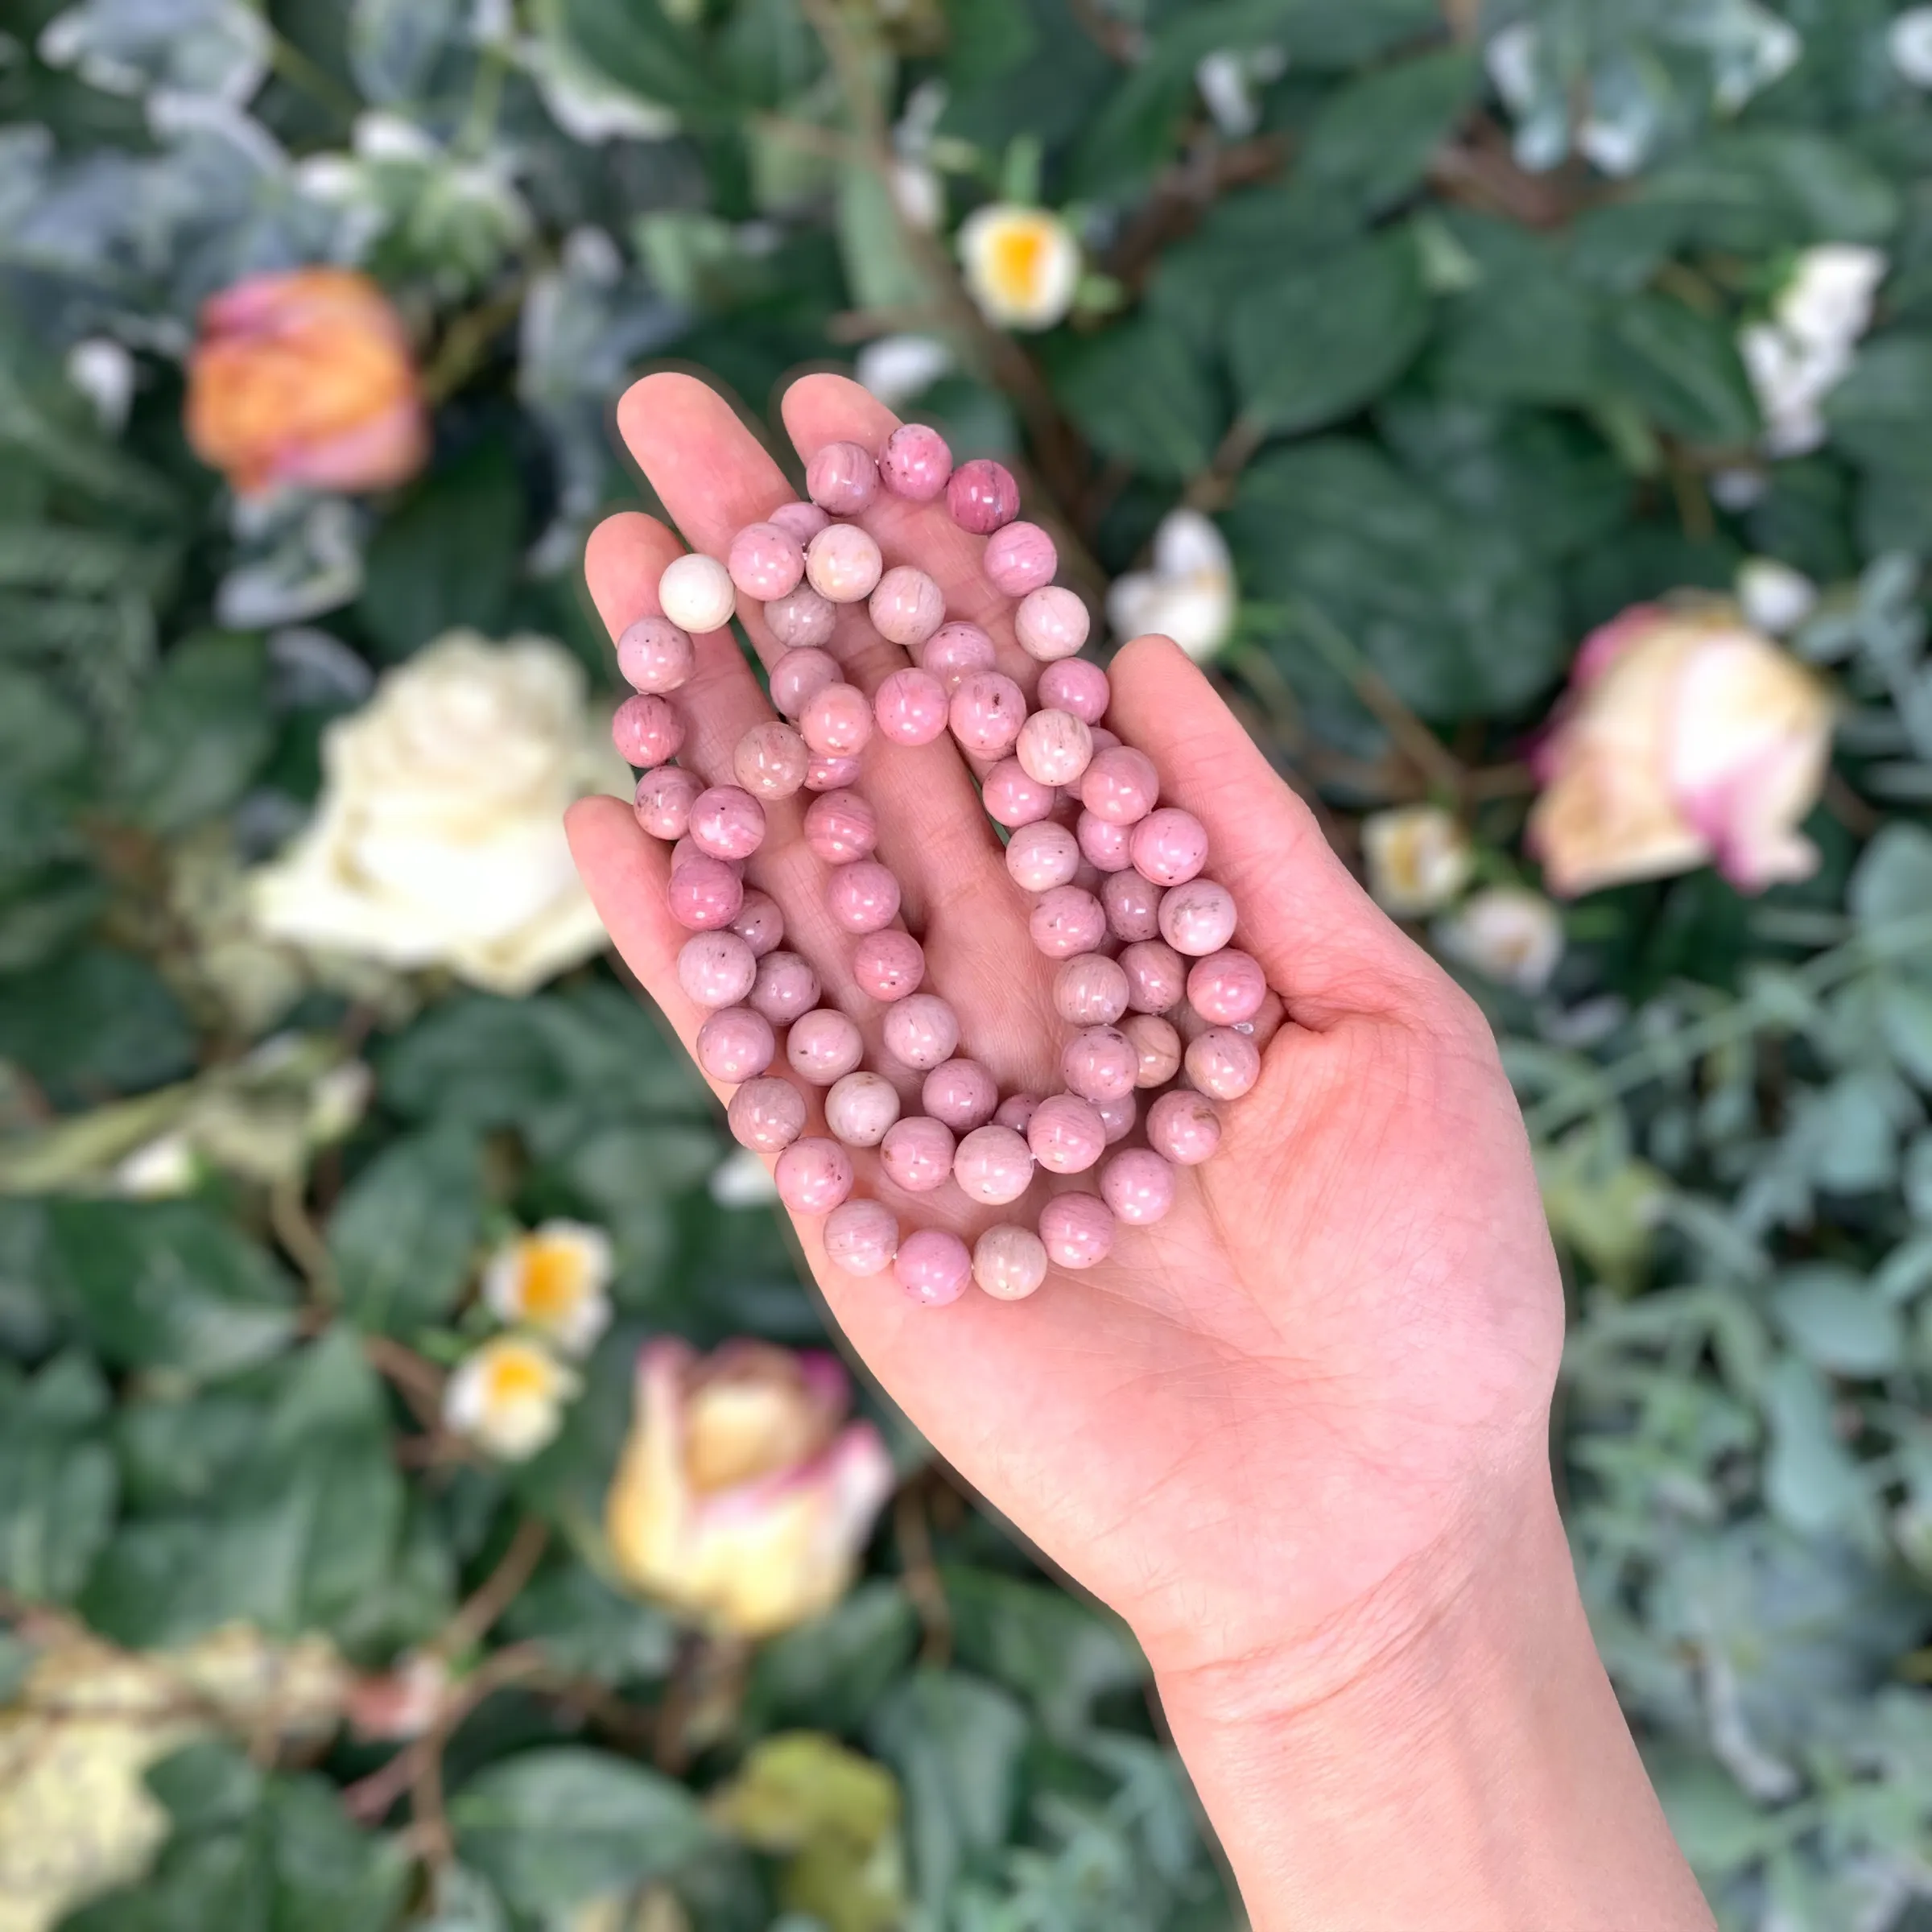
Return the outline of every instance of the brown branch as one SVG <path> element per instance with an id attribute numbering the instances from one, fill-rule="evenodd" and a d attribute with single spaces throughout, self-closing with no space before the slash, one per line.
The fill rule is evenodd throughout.
<path id="1" fill-rule="evenodd" d="M 919 1614 L 923 1633 L 920 1661 L 930 1666 L 943 1666 L 950 1660 L 954 1636 L 950 1607 L 935 1562 L 923 1493 L 915 1484 L 901 1488 L 894 1505 L 894 1527 L 902 1566 L 902 1579 L 907 1596 Z"/>
<path id="2" fill-rule="evenodd" d="M 448 1661 L 479 1643 L 527 1583 L 548 1546 L 551 1534 L 549 1524 L 534 1516 L 523 1517 L 494 1569 L 426 1648 L 428 1653 Z"/>
<path id="3" fill-rule="evenodd" d="M 1545 174 L 1530 174 L 1516 162 L 1505 131 L 1486 115 L 1476 115 L 1462 136 L 1443 144 L 1431 161 L 1428 180 L 1447 199 L 1538 229 L 1563 228 L 1603 196 L 1592 192 L 1580 172 L 1571 166 Z"/>
<path id="4" fill-rule="evenodd" d="M 1224 146 L 1210 130 L 1203 130 L 1187 155 L 1158 175 L 1145 202 L 1125 226 L 1104 264 L 1108 275 L 1137 292 L 1157 262 L 1162 250 L 1193 233 L 1215 202 L 1230 190 L 1274 179 L 1285 169 L 1292 151 L 1287 136 L 1272 133 Z"/>
<path id="5" fill-rule="evenodd" d="M 549 1668 L 539 1646 L 529 1643 L 497 1651 L 454 1690 L 424 1735 L 401 1754 L 412 1760 L 409 1783 L 412 1817 L 411 1831 L 419 1856 L 439 1868 L 454 1859 L 454 1843 L 444 1808 L 441 1760 L 448 1740 L 466 1717 L 495 1691 L 543 1677 Z"/>
<path id="6" fill-rule="evenodd" d="M 316 1304 L 321 1308 L 334 1308 L 338 1298 L 332 1261 L 327 1244 L 308 1212 L 301 1176 L 291 1174 L 280 1177 L 271 1186 L 269 1199 L 270 1223 L 278 1241 L 301 1273 Z"/>
<path id="7" fill-rule="evenodd" d="M 1111 58 L 1122 65 L 1134 65 L 1144 56 L 1146 43 L 1146 35 L 1128 21 L 1118 20 L 1105 12 L 1099 0 L 1070 0 L 1070 10 L 1077 25 Z"/>
<path id="8" fill-rule="evenodd" d="M 365 1357 L 401 1394 L 419 1424 L 436 1435 L 441 1432 L 444 1378 L 432 1364 L 392 1338 L 377 1334 L 365 1334 L 361 1339 Z"/>

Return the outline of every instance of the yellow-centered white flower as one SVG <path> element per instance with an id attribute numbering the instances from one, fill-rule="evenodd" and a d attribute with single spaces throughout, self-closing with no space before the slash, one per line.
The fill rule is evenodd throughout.
<path id="1" fill-rule="evenodd" d="M 444 1388 L 444 1416 L 448 1426 L 499 1460 L 521 1461 L 530 1458 L 553 1441 L 561 1427 L 564 1407 L 579 1392 L 580 1379 L 536 1340 L 522 1335 L 501 1335 L 484 1344 L 456 1366 Z"/>
<path id="2" fill-rule="evenodd" d="M 1025 330 L 1047 329 L 1062 320 L 1071 308 L 1082 271 L 1081 247 L 1065 222 L 1049 210 L 1001 202 L 984 206 L 970 215 L 959 229 L 958 246 L 968 291 L 987 319 L 1001 327 Z"/>
<path id="3" fill-rule="evenodd" d="M 602 1229 L 568 1220 L 552 1220 L 506 1242 L 491 1256 L 484 1272 L 481 1290 L 486 1306 L 506 1324 L 535 1331 L 568 1356 L 586 1355 L 609 1324 L 611 1309 L 607 1290 L 612 1272 L 611 1245 Z"/>
<path id="4" fill-rule="evenodd" d="M 1421 804 L 1372 813 L 1362 824 L 1362 843 L 1370 893 L 1383 909 L 1396 918 L 1417 918 L 1436 912 L 1455 898 L 1468 882 L 1475 862 L 1468 832 L 1454 815 L 1435 805 Z"/>

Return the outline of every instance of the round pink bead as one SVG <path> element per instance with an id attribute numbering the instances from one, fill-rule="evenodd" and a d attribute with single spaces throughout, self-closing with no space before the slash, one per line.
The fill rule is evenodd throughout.
<path id="1" fill-rule="evenodd" d="M 1025 1129 L 1030 1149 L 1041 1167 L 1051 1173 L 1063 1174 L 1087 1171 L 1100 1159 L 1106 1145 L 1104 1123 L 1093 1103 L 1074 1093 L 1059 1093 L 1039 1102 Z"/>
<path id="2" fill-rule="evenodd" d="M 1005 847 L 1005 861 L 1010 877 L 1022 890 L 1035 894 L 1070 883 L 1078 869 L 1080 854 L 1076 838 L 1065 825 L 1046 820 L 1022 824 L 1015 832 Z"/>
<path id="3" fill-rule="evenodd" d="M 1044 663 L 1074 657 L 1085 646 L 1092 621 L 1086 605 L 1075 592 L 1064 587 L 1048 585 L 1030 592 L 1020 603 L 1014 617 L 1016 638 L 1027 654 Z"/>
<path id="4" fill-rule="evenodd" d="M 811 698 L 801 715 L 799 726 L 811 751 L 822 756 L 857 757 L 869 741 L 874 726 L 872 706 L 857 686 L 840 683 L 827 686 Z"/>
<path id="5" fill-rule="evenodd" d="M 1209 843 L 1205 827 L 1193 814 L 1177 807 L 1160 807 L 1141 819 L 1132 828 L 1130 849 L 1133 866 L 1151 883 L 1170 888 L 1195 879 L 1206 863 Z"/>
<path id="6" fill-rule="evenodd" d="M 919 652 L 919 666 L 938 679 L 950 697 L 966 678 L 978 672 L 992 669 L 997 660 L 997 649 L 990 636 L 979 626 L 956 620 L 943 625 Z"/>
<path id="7" fill-rule="evenodd" d="M 843 1203 L 851 1193 L 854 1176 L 849 1154 L 836 1141 L 821 1136 L 797 1139 L 778 1157 L 774 1175 L 782 1201 L 794 1214 L 826 1215 Z"/>
<path id="8" fill-rule="evenodd" d="M 750 857 L 763 843 L 766 819 L 762 804 L 745 791 L 737 786 L 716 786 L 705 790 L 691 803 L 688 835 L 700 850 L 715 857 L 741 861 Z"/>
<path id="9" fill-rule="evenodd" d="M 616 646 L 620 674 L 640 693 L 667 694 L 687 682 L 695 667 L 695 649 L 688 633 L 661 616 L 648 616 L 633 622 L 620 634 Z"/>
<path id="10" fill-rule="evenodd" d="M 1126 1137 L 1133 1129 L 1137 1117 L 1137 1102 L 1135 1094 L 1131 1093 L 1102 1100 L 1094 1104 L 1102 1121 L 1107 1144 L 1112 1145 Z"/>
<path id="11" fill-rule="evenodd" d="M 899 565 L 885 572 L 870 596 L 869 610 L 873 626 L 887 641 L 908 649 L 918 646 L 933 636 L 945 622 L 945 598 L 940 587 L 927 573 L 912 566 Z"/>
<path id="12" fill-rule="evenodd" d="M 1053 987 L 1055 1009 L 1062 1019 L 1077 1026 L 1110 1026 L 1120 1021 L 1127 1010 L 1129 984 L 1126 973 L 1117 962 L 1094 952 L 1067 959 L 1059 968 Z"/>
<path id="13" fill-rule="evenodd" d="M 821 1235 L 828 1259 L 847 1274 L 864 1278 L 878 1275 L 891 1266 L 899 1244 L 900 1232 L 897 1218 L 881 1203 L 869 1199 L 848 1199 L 831 1212 Z"/>
<path id="14" fill-rule="evenodd" d="M 818 975 L 807 961 L 795 952 L 782 950 L 773 952 L 758 961 L 756 976 L 747 1003 L 775 1026 L 788 1024 L 815 1007 L 821 989 Z"/>
<path id="15" fill-rule="evenodd" d="M 670 870 L 674 873 L 682 866 L 702 856 L 716 856 L 705 854 L 696 840 L 687 834 L 679 839 L 672 846 L 670 861 Z M 722 862 L 731 865 L 733 870 L 741 877 L 744 870 L 743 861 L 728 860 Z"/>
<path id="16" fill-rule="evenodd" d="M 1110 931 L 1118 939 L 1129 943 L 1154 939 L 1159 931 L 1158 907 L 1162 890 L 1129 867 L 1112 871 L 1100 886 L 1100 895 L 1107 912 Z M 1121 828 L 1108 828 L 1109 832 L 1117 832 Z M 1094 819 L 1096 826 L 1105 823 Z"/>
<path id="17" fill-rule="evenodd" d="M 685 739 L 684 726 L 676 711 L 663 696 L 641 691 L 622 702 L 613 718 L 612 739 L 620 755 L 631 766 L 649 767 L 663 765 L 676 756 Z"/>
<path id="18" fill-rule="evenodd" d="M 836 630 L 837 606 L 807 583 L 802 584 L 784 597 L 766 604 L 762 613 L 765 623 L 775 642 L 783 647 L 795 650 L 822 648 L 830 642 Z"/>
<path id="19" fill-rule="evenodd" d="M 1253 956 L 1237 949 L 1225 949 L 1197 959 L 1188 971 L 1186 989 L 1187 1001 L 1203 1018 L 1216 1026 L 1235 1026 L 1252 1019 L 1262 1005 L 1268 992 L 1264 970 Z"/>
<path id="20" fill-rule="evenodd" d="M 741 907 L 745 888 L 737 869 L 731 863 L 700 853 L 675 869 L 671 875 L 667 895 L 670 910 L 678 924 L 696 932 L 729 928 Z"/>
<path id="21" fill-rule="evenodd" d="M 987 758 L 1001 758 L 1012 749 L 1026 718 L 1028 709 L 1024 693 L 1012 679 L 995 671 L 981 671 L 968 676 L 960 685 L 951 700 L 949 721 L 955 737 L 969 754 Z"/>
<path id="22" fill-rule="evenodd" d="M 1190 1042 L 1183 1060 L 1188 1080 L 1202 1092 L 1216 1099 L 1234 1100 L 1249 1092 L 1258 1079 L 1261 1069 L 1261 1052 L 1251 1038 L 1231 1028 L 1211 1028 Z"/>
<path id="23" fill-rule="evenodd" d="M 997 530 L 989 539 L 983 556 L 983 567 L 989 579 L 1001 593 L 1012 598 L 1024 598 L 1033 591 L 1051 584 L 1057 568 L 1057 554 L 1052 539 L 1043 529 L 1030 522 L 1015 521 Z"/>
<path id="24" fill-rule="evenodd" d="M 1137 1055 L 1125 1035 L 1110 1026 L 1085 1029 L 1067 1042 L 1062 1054 L 1061 1071 L 1067 1086 L 1073 1093 L 1095 1102 L 1121 1097 L 1133 1089 L 1137 1068 Z"/>
<path id="25" fill-rule="evenodd" d="M 946 486 L 948 510 L 958 526 L 974 535 L 989 535 L 1014 520 L 1019 508 L 1019 487 L 1009 470 L 997 461 L 985 458 L 971 460 L 953 470 Z"/>
<path id="26" fill-rule="evenodd" d="M 955 1148 L 954 1135 L 943 1123 L 924 1115 L 902 1117 L 888 1131 L 880 1148 L 881 1164 L 890 1179 L 908 1193 L 926 1193 L 939 1189 L 951 1178 Z"/>
<path id="27" fill-rule="evenodd" d="M 802 543 L 771 522 L 748 524 L 733 538 L 726 559 L 727 569 L 737 589 L 745 597 L 765 603 L 786 597 L 799 585 L 803 576 L 804 555 Z"/>
<path id="28" fill-rule="evenodd" d="M 1084 1269 L 1105 1261 L 1113 1247 L 1116 1221 L 1111 1210 L 1096 1195 L 1068 1192 L 1055 1197 L 1043 1206 L 1039 1219 L 1039 1235 L 1052 1264 L 1069 1269 Z"/>
<path id="29" fill-rule="evenodd" d="M 676 840 L 687 834 L 691 805 L 704 789 L 702 782 L 693 772 L 675 766 L 665 766 L 645 772 L 638 781 L 634 797 L 634 808 L 638 824 L 649 834 L 661 840 Z"/>
<path id="30" fill-rule="evenodd" d="M 1135 1048 L 1138 1059 L 1136 1087 L 1145 1089 L 1162 1086 L 1177 1073 L 1182 1063 L 1183 1048 L 1179 1034 L 1171 1023 L 1158 1014 L 1131 1013 L 1121 1022 L 1121 1029 Z"/>
<path id="31" fill-rule="evenodd" d="M 1071 885 L 1051 889 L 1036 901 L 1029 918 L 1029 933 L 1037 950 L 1049 958 L 1063 960 L 1094 951 L 1107 937 L 1105 914 L 1099 900 L 1084 890 Z"/>
<path id="32" fill-rule="evenodd" d="M 847 790 L 824 793 L 814 799 L 803 815 L 803 831 L 808 845 L 815 856 L 828 864 L 842 864 L 870 857 L 876 848 L 877 833 L 877 815 L 864 796 Z"/>
<path id="33" fill-rule="evenodd" d="M 862 770 L 861 762 L 856 755 L 814 755 L 807 770 L 806 789 L 816 794 L 848 788 L 857 782 Z"/>
<path id="34" fill-rule="evenodd" d="M 857 935 L 873 933 L 889 925 L 898 914 L 902 893 L 895 876 L 888 867 L 873 859 L 857 861 L 834 869 L 828 882 L 827 902 L 835 920 L 847 932 Z"/>
<path id="35" fill-rule="evenodd" d="M 995 1124 L 974 1129 L 959 1142 L 954 1160 L 954 1177 L 969 1199 L 981 1205 L 1004 1205 L 1019 1198 L 1031 1184 L 1035 1163 L 1026 1139 L 1013 1130 Z"/>
<path id="36" fill-rule="evenodd" d="M 984 1292 L 1000 1300 L 1021 1300 L 1035 1292 L 1045 1280 L 1049 1261 L 1044 1245 L 1035 1233 L 1015 1224 L 1001 1224 L 985 1231 L 975 1243 L 972 1256 L 973 1279 Z"/>
<path id="37" fill-rule="evenodd" d="M 828 514 L 817 505 L 803 502 L 791 502 L 775 508 L 766 520 L 803 547 L 831 522 Z"/>
<path id="38" fill-rule="evenodd" d="M 1009 828 L 1030 828 L 1046 819 L 1056 804 L 1056 790 L 1030 776 L 1016 759 L 1006 758 L 997 763 L 982 780 L 981 799 L 984 810 L 997 823 Z"/>
<path id="39" fill-rule="evenodd" d="M 791 724 L 770 719 L 751 726 L 741 737 L 733 751 L 733 774 L 741 787 L 762 799 L 774 800 L 791 796 L 803 786 L 811 755 L 800 733 Z"/>
<path id="40" fill-rule="evenodd" d="M 757 959 L 762 960 L 781 943 L 784 931 L 782 911 L 770 895 L 753 888 L 745 890 L 738 914 L 729 922 L 729 929 L 745 940 Z"/>
<path id="41" fill-rule="evenodd" d="M 1096 755 L 1100 750 L 1119 748 L 1123 741 L 1118 734 L 1103 724 L 1095 724 L 1092 728 L 1094 746 Z"/>
<path id="42" fill-rule="evenodd" d="M 884 1039 L 889 1051 L 902 1064 L 922 1071 L 927 1071 L 953 1056 L 960 1041 L 957 1017 L 949 1003 L 937 995 L 915 992 L 890 1006 L 884 1021 Z"/>
<path id="43" fill-rule="evenodd" d="M 955 1057 L 928 1071 L 922 1085 L 921 1104 L 924 1112 L 956 1133 L 971 1132 L 992 1120 L 1000 1101 L 997 1084 L 986 1067 L 972 1059 Z"/>
<path id="44" fill-rule="evenodd" d="M 948 720 L 948 694 L 937 679 L 922 669 L 906 667 L 892 672 L 881 683 L 874 695 L 874 712 L 879 732 L 891 742 L 909 747 L 931 744 L 946 731 Z"/>
<path id="45" fill-rule="evenodd" d="M 1154 809 L 1158 796 L 1158 775 L 1151 761 L 1137 751 L 1122 745 L 1096 752 L 1084 775 L 1080 789 L 1083 804 L 1098 818 L 1118 825 L 1134 824 Z"/>
<path id="46" fill-rule="evenodd" d="M 1150 1225 L 1164 1218 L 1172 1207 L 1175 1189 L 1174 1170 L 1160 1154 L 1147 1149 L 1126 1149 L 1111 1157 L 1100 1172 L 1100 1184 L 1102 1196 L 1118 1220 L 1133 1225 Z"/>
<path id="47" fill-rule="evenodd" d="M 736 1141 L 754 1151 L 776 1153 L 793 1144 L 803 1133 L 809 1113 L 805 1096 L 789 1081 L 777 1076 L 762 1076 L 746 1080 L 733 1094 L 728 1108 L 728 1126 Z"/>
<path id="48" fill-rule="evenodd" d="M 922 503 L 933 502 L 945 492 L 952 467 L 951 448 L 936 430 L 922 424 L 903 424 L 886 440 L 877 464 L 880 481 L 889 493 L 904 500 Z"/>
<path id="49" fill-rule="evenodd" d="M 996 1122 L 1025 1133 L 1034 1113 L 1042 1103 L 1040 1096 L 1029 1092 L 1020 1092 L 1009 1096 L 999 1104 L 993 1115 Z"/>
<path id="50" fill-rule="evenodd" d="M 1037 685 L 1040 704 L 1067 711 L 1092 726 L 1098 724 L 1110 701 L 1110 685 L 1106 672 L 1089 660 L 1070 657 L 1045 666 Z"/>
<path id="51" fill-rule="evenodd" d="M 1111 822 L 1083 808 L 1076 821 L 1075 830 L 1081 854 L 1088 862 L 1104 873 L 1119 873 L 1131 869 L 1129 828 Z"/>
<path id="52" fill-rule="evenodd" d="M 919 941 L 906 932 L 890 927 L 862 936 L 853 950 L 852 970 L 855 980 L 869 997 L 888 1003 L 902 1000 L 917 991 L 924 977 L 924 952 Z"/>
<path id="53" fill-rule="evenodd" d="M 1082 776 L 1092 757 L 1091 731 L 1086 723 L 1070 712 L 1043 708 L 1026 717 L 1015 744 L 1015 756 L 1028 774 L 1043 784 L 1058 787 L 1072 785 Z"/>
<path id="54" fill-rule="evenodd" d="M 1195 879 L 1166 891 L 1158 906 L 1161 934 L 1177 952 L 1191 957 L 1203 957 L 1225 948 L 1236 928 L 1236 911 L 1233 898 L 1226 888 L 1211 880 Z"/>
<path id="55" fill-rule="evenodd" d="M 848 1146 L 868 1148 L 877 1146 L 900 1115 L 901 1102 L 897 1089 L 881 1075 L 869 1071 L 857 1070 L 844 1074 L 829 1088 L 823 1104 L 828 1129 L 839 1141 Z"/>
<path id="56" fill-rule="evenodd" d="M 1158 939 L 1129 943 L 1118 957 L 1129 981 L 1129 1007 L 1137 1013 L 1165 1013 L 1180 1004 L 1185 993 L 1186 962 L 1178 952 Z"/>
<path id="57" fill-rule="evenodd" d="M 1209 1159 L 1219 1147 L 1222 1129 L 1219 1113 L 1211 1101 L 1200 1092 L 1177 1089 L 1160 1095 L 1153 1103 L 1147 1115 L 1147 1137 L 1152 1148 L 1170 1162 L 1183 1166 L 1195 1166 Z"/>
<path id="58" fill-rule="evenodd" d="M 831 523 L 811 540 L 807 551 L 807 574 L 811 588 L 833 605 L 852 604 L 868 598 L 879 581 L 884 565 L 877 544 L 868 532 L 855 524 Z"/>
<path id="59" fill-rule="evenodd" d="M 844 681 L 837 663 L 827 650 L 817 648 L 787 649 L 773 667 L 769 680 L 772 705 L 782 716 L 796 720 L 813 697 L 830 685 Z"/>
<path id="60" fill-rule="evenodd" d="M 931 1228 L 918 1230 L 902 1240 L 893 1269 L 902 1286 L 914 1300 L 927 1306 L 942 1306 L 956 1300 L 964 1292 L 971 1278 L 971 1255 L 962 1239 L 949 1232 Z"/>
<path id="61" fill-rule="evenodd" d="M 700 931 L 685 942 L 678 956 L 677 972 L 682 989 L 694 1003 L 712 1009 L 735 1005 L 745 1001 L 752 989 L 758 965 L 745 941 L 728 931 Z"/>
<path id="62" fill-rule="evenodd" d="M 814 1086 L 828 1087 L 855 1069 L 863 1057 L 864 1044 L 858 1029 L 848 1017 L 835 1009 L 819 1007 L 800 1016 L 790 1027 L 786 1041 L 786 1061 L 799 1076 Z"/>
<path id="63" fill-rule="evenodd" d="M 700 1028 L 696 1041 L 696 1056 L 706 1075 L 723 1084 L 738 1084 L 766 1072 L 775 1055 L 775 1034 L 770 1022 L 749 1007 L 737 1006 L 712 1012 Z"/>
<path id="64" fill-rule="evenodd" d="M 812 502 L 833 516 L 852 516 L 868 507 L 877 493 L 878 467 L 871 453 L 855 443 L 841 441 L 827 444 L 812 456 L 807 469 L 807 489 Z"/>

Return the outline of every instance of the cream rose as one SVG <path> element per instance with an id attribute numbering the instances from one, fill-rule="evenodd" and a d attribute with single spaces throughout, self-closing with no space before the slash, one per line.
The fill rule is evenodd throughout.
<path id="1" fill-rule="evenodd" d="M 517 997 L 601 949 L 606 936 L 572 863 L 560 821 L 567 805 L 588 791 L 630 790 L 601 722 L 588 711 L 583 671 L 560 644 L 530 636 L 497 645 L 460 630 L 438 639 L 382 680 L 368 706 L 331 726 L 324 741 L 324 787 L 314 819 L 279 860 L 254 875 L 250 900 L 257 927 L 267 936 L 310 948 L 357 955 L 403 968 L 440 965 L 485 989 Z"/>

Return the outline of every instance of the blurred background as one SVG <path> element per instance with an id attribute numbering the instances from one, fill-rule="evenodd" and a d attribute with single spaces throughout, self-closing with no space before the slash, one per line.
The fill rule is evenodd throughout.
<path id="1" fill-rule="evenodd" d="M 1199 658 L 1372 888 L 1486 1003 L 1527 1110 L 1572 1303 L 1555 1456 L 1596 1629 L 1674 1823 L 1727 1929 L 1833 1932 L 1932 1927 L 1932 9 L 1866 0 L 17 0 L 0 49 L 0 1931 L 447 1932 L 1152 1932 L 1239 1923 L 1125 1633 L 1038 1571 L 895 1418 L 844 1386 L 768 1192 L 608 956 L 557 830 L 571 797 L 629 784 L 607 737 L 614 673 L 579 582 L 585 530 L 638 491 L 609 428 L 625 380 L 664 361 L 700 368 L 770 433 L 791 375 L 839 367 L 968 453 L 1005 459 L 1110 634 L 1165 629 Z"/>

